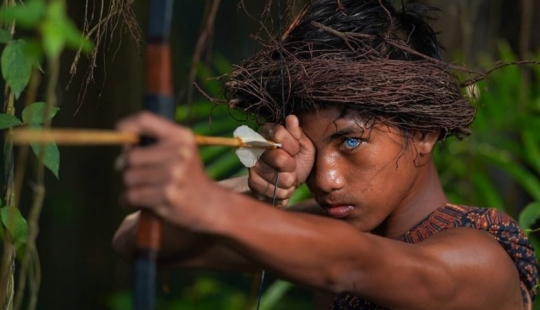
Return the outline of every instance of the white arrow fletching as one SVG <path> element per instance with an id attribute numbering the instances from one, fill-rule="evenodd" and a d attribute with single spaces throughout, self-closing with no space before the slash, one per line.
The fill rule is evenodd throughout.
<path id="1" fill-rule="evenodd" d="M 264 153 L 265 149 L 245 148 L 239 148 L 235 151 L 238 157 L 241 162 L 245 167 L 250 168 L 254 166 L 259 158 Z"/>
<path id="2" fill-rule="evenodd" d="M 272 142 L 267 140 L 262 136 L 247 126 L 243 125 L 235 130 L 233 134 L 235 138 L 239 138 L 245 143 L 253 146 L 262 147 L 281 147 L 281 144 Z M 256 148 L 243 147 L 236 149 L 236 153 L 242 164 L 248 168 L 253 167 L 256 163 L 265 150 L 264 148 Z"/>
<path id="3" fill-rule="evenodd" d="M 254 146 L 265 147 L 265 146 L 272 147 L 272 146 L 281 147 L 281 144 L 272 142 L 267 140 L 262 136 L 258 133 L 246 125 L 243 125 L 237 128 L 236 128 L 233 134 L 235 138 L 240 138 L 244 143 L 249 144 Z"/>
<path id="4" fill-rule="evenodd" d="M 235 129 L 234 134 L 233 132 L 234 137 L 236 137 L 240 138 L 245 141 L 253 141 L 251 140 L 260 141 L 267 141 L 261 135 L 249 127 L 245 125 L 242 125 Z"/>

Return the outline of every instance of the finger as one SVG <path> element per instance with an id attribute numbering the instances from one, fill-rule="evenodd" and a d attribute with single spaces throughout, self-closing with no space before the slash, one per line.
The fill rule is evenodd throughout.
<path id="1" fill-rule="evenodd" d="M 278 143 L 281 143 L 281 149 L 288 153 L 292 156 L 296 155 L 300 151 L 300 147 L 297 139 L 289 132 L 287 128 L 283 127 L 282 125 L 270 123 L 271 124 L 265 124 L 262 128 L 261 133 L 265 138 Z"/>
<path id="2" fill-rule="evenodd" d="M 132 168 L 128 169 L 124 172 L 123 176 L 123 180 L 124 186 L 128 187 L 147 186 L 164 186 L 172 177 L 168 166 L 142 166 L 144 167 Z"/>
<path id="3" fill-rule="evenodd" d="M 176 161 L 189 161 L 195 156 L 197 156 L 197 148 L 179 143 L 173 144 L 160 142 L 160 143 L 143 147 L 135 148 L 125 154 L 125 165 L 132 167 L 150 165 L 154 165 L 169 164 Z"/>
<path id="4" fill-rule="evenodd" d="M 166 200 L 162 190 L 162 186 L 133 186 L 128 188 L 124 191 L 123 200 L 126 205 L 133 207 L 153 209 L 159 205 L 165 204 Z"/>
<path id="5" fill-rule="evenodd" d="M 302 139 L 304 135 L 302 130 L 300 126 L 298 118 L 294 115 L 288 115 L 285 120 L 285 124 L 286 128 L 294 138 L 298 141 Z"/>
<path id="6" fill-rule="evenodd" d="M 287 207 L 288 205 L 289 199 L 282 200 L 280 199 L 274 199 L 270 197 L 260 196 L 262 195 L 257 195 L 257 197 L 259 201 L 263 201 L 269 204 L 271 204 L 272 207 L 277 207 L 275 208 L 283 209 Z"/>
<path id="7" fill-rule="evenodd" d="M 274 150 L 270 150 L 263 153 L 257 162 L 261 161 L 273 169 L 279 172 L 291 172 L 295 171 L 296 167 L 296 160 L 288 153 L 282 149 L 278 149 Z"/>
<path id="8" fill-rule="evenodd" d="M 261 135 L 262 135 L 267 139 L 274 140 L 275 127 L 279 126 L 281 125 L 274 123 L 265 123 L 261 128 Z"/>
<path id="9" fill-rule="evenodd" d="M 273 206 L 280 209 L 283 209 L 287 207 L 289 202 L 289 199 L 281 200 L 277 200 L 277 198 L 274 202 Z"/>
<path id="10" fill-rule="evenodd" d="M 124 170 L 127 166 L 126 154 L 124 153 L 122 153 L 114 160 L 113 167 L 115 171 L 120 171 Z"/>
<path id="11" fill-rule="evenodd" d="M 275 184 L 277 171 L 273 168 L 269 166 L 265 163 L 261 161 L 258 161 L 255 166 L 249 169 L 250 178 L 260 179 L 261 183 L 268 183 Z M 296 186 L 296 172 L 280 172 L 278 180 L 278 187 L 283 188 L 288 188 Z"/>
<path id="12" fill-rule="evenodd" d="M 281 200 L 289 199 L 297 188 L 295 186 L 291 187 L 281 188 L 278 186 L 276 190 L 275 183 L 275 174 L 273 181 L 269 182 L 265 180 L 257 174 L 250 174 L 248 181 L 248 185 L 252 191 L 256 194 L 260 196 L 266 197 L 266 199 L 273 199 L 273 198 Z M 278 177 L 278 185 L 281 178 L 281 173 Z"/>
<path id="13" fill-rule="evenodd" d="M 141 112 L 126 118 L 117 123 L 116 128 L 120 131 L 124 131 L 159 139 L 165 138 L 186 141 L 190 143 L 195 140 L 191 131 L 164 118 L 149 112 Z"/>

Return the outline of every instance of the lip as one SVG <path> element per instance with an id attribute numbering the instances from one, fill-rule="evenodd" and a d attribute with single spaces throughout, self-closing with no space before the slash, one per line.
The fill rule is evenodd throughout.
<path id="1" fill-rule="evenodd" d="M 331 206 L 326 205 L 328 206 L 323 206 L 324 210 L 326 211 L 327 215 L 333 218 L 345 218 L 349 216 L 352 212 L 354 208 L 352 205 L 329 205 Z"/>

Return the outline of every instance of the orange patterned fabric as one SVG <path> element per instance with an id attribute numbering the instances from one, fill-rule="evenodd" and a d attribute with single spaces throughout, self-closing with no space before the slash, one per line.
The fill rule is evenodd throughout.
<path id="1" fill-rule="evenodd" d="M 448 204 L 437 209 L 418 224 L 396 240 L 412 244 L 420 242 L 439 232 L 456 227 L 466 227 L 486 231 L 494 237 L 509 255 L 518 269 L 521 281 L 521 287 L 525 308 L 528 310 L 530 301 L 528 297 L 530 296 L 532 301 L 536 299 L 538 279 L 538 266 L 534 250 L 530 242 L 514 220 L 507 215 L 495 209 L 479 208 Z M 331 310 L 384 310 L 385 308 L 372 303 L 360 297 L 346 294 L 336 296 Z"/>

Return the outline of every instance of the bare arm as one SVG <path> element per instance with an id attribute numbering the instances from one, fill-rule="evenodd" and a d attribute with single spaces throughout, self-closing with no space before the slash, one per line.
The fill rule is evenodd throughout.
<path id="1" fill-rule="evenodd" d="M 250 271 L 260 269 L 237 253 L 223 246 L 216 243 L 214 238 L 208 235 L 191 232 L 180 228 L 166 221 L 163 221 L 163 227 L 162 242 L 158 259 L 160 266 L 166 268 L 176 267 L 191 268 L 200 268 L 220 270 L 235 270 Z M 140 214 L 137 212 L 127 216 L 121 224 L 113 238 L 112 245 L 115 251 L 126 260 L 133 260 L 135 248 L 135 238 Z"/>
<path id="2" fill-rule="evenodd" d="M 160 266 L 165 267 L 202 268 L 225 270 L 237 270 L 248 271 L 262 269 L 234 251 L 216 243 L 216 239 L 211 236 L 197 233 L 182 229 L 164 220 L 163 225 L 163 238 L 159 256 Z M 135 238 L 139 217 L 139 211 L 127 216 L 116 231 L 112 243 L 114 249 L 119 255 L 128 260 L 132 260 L 135 248 Z M 220 186 L 251 197 L 253 196 L 247 184 L 247 175 L 218 182 Z M 286 209 L 291 211 L 321 214 L 321 210 L 312 199 L 290 207 Z"/>
<path id="3" fill-rule="evenodd" d="M 476 309 L 488 308 L 493 309 L 512 302 L 519 306 L 519 279 L 516 271 L 508 256 L 492 238 L 481 232 L 465 228 L 451 230 L 437 235 L 418 245 L 410 245 L 359 232 L 340 221 L 307 215 L 289 213 L 262 207 L 252 212 L 248 223 L 238 218 L 231 233 L 210 235 L 190 232 L 166 223 L 160 261 L 166 267 L 212 268 L 222 270 L 255 270 L 265 266 L 289 280 L 335 294 L 345 292 L 362 296 L 387 307 L 398 306 L 405 309 L 422 309 L 417 305 L 422 304 L 425 309 L 465 309 L 475 302 L 486 301 L 478 296 L 492 296 L 492 304 L 476 304 Z M 113 242 L 115 249 L 127 258 L 131 257 L 138 212 L 127 217 L 116 234 Z M 278 225 L 269 225 L 268 218 Z M 313 230 L 312 225 L 325 228 Z M 215 241 L 220 240 L 221 246 Z"/>
<path id="4" fill-rule="evenodd" d="M 364 297 L 389 308 L 410 309 L 517 309 L 521 304 L 517 270 L 506 253 L 493 238 L 482 232 L 466 228 L 453 229 L 440 233 L 417 245 L 411 245 L 362 232 L 350 224 L 339 220 L 270 208 L 266 204 L 216 185 L 204 173 L 192 132 L 144 113 L 125 120 L 121 127 L 125 130 L 158 138 L 158 142 L 150 147 L 127 150 L 128 167 L 124 173 L 125 197 L 129 205 L 149 209 L 175 226 L 205 236 L 210 236 L 219 244 L 286 279 L 321 290 L 337 293 L 345 292 Z M 299 174 L 292 161 L 290 175 Z M 288 189 L 282 191 L 284 202 L 288 197 Z M 267 169 L 269 180 L 276 170 Z M 269 182 L 264 181 L 259 184 L 264 189 Z M 291 188 L 289 183 L 282 186 Z"/>
<path id="5" fill-rule="evenodd" d="M 511 309 L 520 307 L 519 276 L 510 258 L 492 237 L 482 232 L 465 228 L 455 229 L 440 233 L 419 245 L 411 245 L 360 232 L 347 223 L 322 217 L 302 214 L 293 214 L 273 209 L 255 206 L 245 201 L 245 197 L 235 196 L 228 203 L 219 207 L 218 215 L 203 230 L 220 238 L 223 243 L 289 280 L 319 289 L 336 293 L 346 292 L 365 297 L 386 307 L 408 309 Z"/>
<path id="6" fill-rule="evenodd" d="M 226 248 L 217 244 L 211 236 L 193 232 L 180 228 L 166 221 L 163 221 L 162 243 L 159 253 L 159 262 L 162 267 L 175 267 L 198 268 L 229 270 L 243 270 L 245 271 L 255 269 L 255 266 L 249 262 L 242 256 Z M 115 251 L 125 259 L 131 261 L 134 257 L 136 233 L 139 221 L 140 211 L 127 215 L 117 230 L 112 241 L 112 246 Z M 233 191 L 251 196 L 251 192 L 247 184 L 247 177 L 240 177 L 219 181 L 220 185 Z"/>

